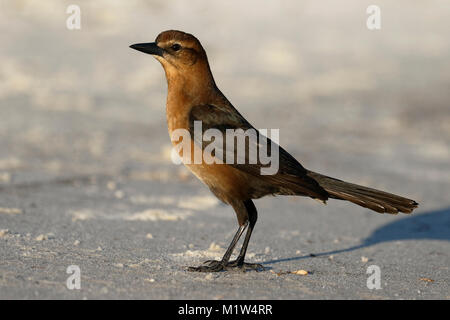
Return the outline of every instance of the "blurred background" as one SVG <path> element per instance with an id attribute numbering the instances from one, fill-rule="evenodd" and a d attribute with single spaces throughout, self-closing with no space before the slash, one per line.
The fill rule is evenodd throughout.
<path id="1" fill-rule="evenodd" d="M 177 197 L 191 190 L 202 197 L 200 202 L 183 206 L 194 211 L 206 203 L 217 206 L 207 189 L 182 167 L 170 162 L 170 145 L 165 119 L 166 80 L 161 65 L 153 58 L 128 48 L 133 43 L 153 41 L 162 30 L 176 29 L 195 34 L 205 47 L 216 82 L 221 90 L 241 113 L 257 128 L 279 128 L 281 144 L 308 169 L 353 182 L 368 185 L 410 197 L 421 203 L 418 212 L 441 210 L 448 216 L 450 181 L 450 7 L 448 0 L 416 1 L 374 1 L 347 0 L 338 4 L 334 1 L 162 1 L 64 1 L 0 0 L 0 189 L 0 207 L 6 208 L 0 216 L 0 227 L 35 236 L 52 230 L 58 239 L 58 229 L 52 229 L 51 215 L 66 214 L 73 220 L 86 220 L 100 212 L 135 212 L 138 208 L 169 207 L 172 200 L 161 201 L 161 189 L 166 196 Z M 25 227 L 12 220 L 9 207 L 23 213 L 42 210 L 49 218 Z M 76 3 L 81 9 L 81 30 L 70 30 L 66 27 L 67 7 Z M 366 9 L 371 3 L 381 7 L 381 30 L 368 30 Z M 57 193 L 61 183 L 83 184 L 86 178 L 89 184 L 88 198 L 72 193 Z M 234 231 L 234 217 L 228 209 L 224 210 Z M 76 216 L 71 215 L 72 209 L 91 208 Z M 82 229 L 68 242 L 90 233 Z M 147 197 L 140 201 L 135 192 L 139 192 Z M 48 227 L 44 230 L 38 227 L 39 222 Z M 322 209 L 330 215 L 330 207 Z M 39 189 L 26 189 L 34 185 Z"/>
<path id="2" fill-rule="evenodd" d="M 1 0 L 0 21 L 0 171 L 1 183 L 13 183 L 55 176 L 97 174 L 116 175 L 126 173 L 136 176 L 159 172 L 161 179 L 175 169 L 169 158 L 169 142 L 165 121 L 166 81 L 160 64 L 152 58 L 129 49 L 129 44 L 154 40 L 160 31 L 178 29 L 197 35 L 206 49 L 217 84 L 234 105 L 258 128 L 280 128 L 280 141 L 310 169 L 353 179 L 376 179 L 367 170 L 379 170 L 391 177 L 406 177 L 415 181 L 414 197 L 420 197 L 420 189 L 427 185 L 448 184 L 450 179 L 450 40 L 449 5 L 447 1 L 418 2 L 402 1 L 378 1 L 381 11 L 381 30 L 369 31 L 366 26 L 368 3 L 354 0 L 338 6 L 331 1 L 236 2 L 224 1 L 78 1 L 81 11 L 81 30 L 68 30 L 66 26 L 68 1 L 11 1 Z M 347 163 L 351 163 L 351 172 L 344 172 Z M 379 178 L 377 184 L 390 183 Z"/>

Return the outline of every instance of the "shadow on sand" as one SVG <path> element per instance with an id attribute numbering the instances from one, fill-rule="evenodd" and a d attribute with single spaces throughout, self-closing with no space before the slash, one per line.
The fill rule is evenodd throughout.
<path id="1" fill-rule="evenodd" d="M 376 244 L 390 241 L 405 240 L 417 240 L 424 239 L 433 240 L 450 241 L 450 207 L 444 209 L 412 215 L 403 219 L 382 226 L 375 231 L 359 245 L 343 249 L 320 253 L 301 256 L 272 260 L 264 262 L 263 265 L 267 265 L 281 262 L 298 260 L 313 257 L 325 256 L 353 251 L 362 248 L 371 246 Z"/>

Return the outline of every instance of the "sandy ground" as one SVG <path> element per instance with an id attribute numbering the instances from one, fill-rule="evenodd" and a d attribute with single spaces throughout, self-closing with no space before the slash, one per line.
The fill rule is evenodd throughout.
<path id="1" fill-rule="evenodd" d="M 106 298 L 177 299 L 450 299 L 450 90 L 450 8 L 446 0 L 421 3 L 378 1 L 382 14 L 382 29 L 370 32 L 365 26 L 366 4 L 354 0 L 338 7 L 331 1 L 295 1 L 263 6 L 256 0 L 243 3 L 160 1 L 144 2 L 78 1 L 82 15 L 82 30 L 66 30 L 66 1 L 2 1 L 0 7 L 0 220 L 0 299 L 102 299 Z M 183 167 L 172 165 L 164 112 L 166 85 L 161 66 L 152 58 L 127 48 L 131 43 L 152 41 L 160 31 L 173 28 L 197 34 L 206 48 L 217 84 L 233 103 L 257 128 L 280 128 L 280 143 L 309 169 L 410 197 L 421 203 L 413 215 L 381 215 L 345 202 L 331 201 L 325 206 L 306 198 L 266 198 L 255 201 L 260 217 L 248 251 L 248 260 L 264 264 L 266 272 L 186 273 L 185 268 L 222 255 L 238 226 L 232 209 L 223 205 Z M 66 288 L 67 268 L 75 264 L 81 269 L 81 290 Z M 367 288 L 367 267 L 377 265 L 381 272 L 381 289 Z M 288 271 L 307 270 L 305 277 Z"/>

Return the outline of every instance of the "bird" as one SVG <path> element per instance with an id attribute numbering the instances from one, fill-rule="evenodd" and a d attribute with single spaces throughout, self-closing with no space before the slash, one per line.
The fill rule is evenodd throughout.
<path id="1" fill-rule="evenodd" d="M 209 163 L 192 161 L 193 154 L 183 157 L 183 149 L 179 154 L 187 168 L 200 180 L 204 183 L 217 198 L 234 209 L 239 227 L 221 260 L 207 260 L 199 266 L 188 267 L 187 271 L 200 272 L 216 272 L 237 269 L 245 271 L 249 270 L 264 271 L 262 264 L 245 262 L 245 257 L 251 236 L 258 218 L 258 213 L 253 201 L 264 196 L 292 195 L 309 197 L 324 203 L 329 199 L 345 200 L 380 213 L 396 214 L 400 212 L 409 214 L 419 205 L 416 201 L 383 191 L 347 182 L 311 171 L 302 166 L 298 161 L 274 141 L 266 137 L 269 146 L 275 146 L 278 151 L 278 170 L 273 174 L 261 174 L 264 165 L 260 160 L 255 163 L 217 162 Z M 194 152 L 205 152 L 208 144 L 195 138 L 195 123 L 200 121 L 203 135 L 209 129 L 214 129 L 226 135 L 227 130 L 256 130 L 238 111 L 218 88 L 213 77 L 205 50 L 198 39 L 191 34 L 176 30 L 169 30 L 160 33 L 153 42 L 131 44 L 130 48 L 151 55 L 159 61 L 164 69 L 167 83 L 166 118 L 170 137 L 179 130 L 183 130 L 191 135 L 189 143 Z M 246 232 L 241 249 L 235 260 L 230 259 L 239 239 Z M 230 150 L 235 154 L 239 151 L 223 142 L 223 150 L 215 150 L 212 156 Z M 172 145 L 177 146 L 180 141 L 172 138 Z M 248 160 L 248 149 L 244 158 Z"/>

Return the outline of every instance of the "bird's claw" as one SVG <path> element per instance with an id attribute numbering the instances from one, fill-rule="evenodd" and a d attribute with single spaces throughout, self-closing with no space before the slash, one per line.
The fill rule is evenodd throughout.
<path id="1" fill-rule="evenodd" d="M 251 270 L 260 271 L 264 271 L 265 269 L 261 264 L 251 263 L 247 263 L 236 260 L 228 262 L 221 261 L 215 260 L 207 260 L 201 266 L 195 267 L 188 267 L 187 271 L 196 272 L 216 272 L 228 270 L 237 270 L 246 271 Z"/>

